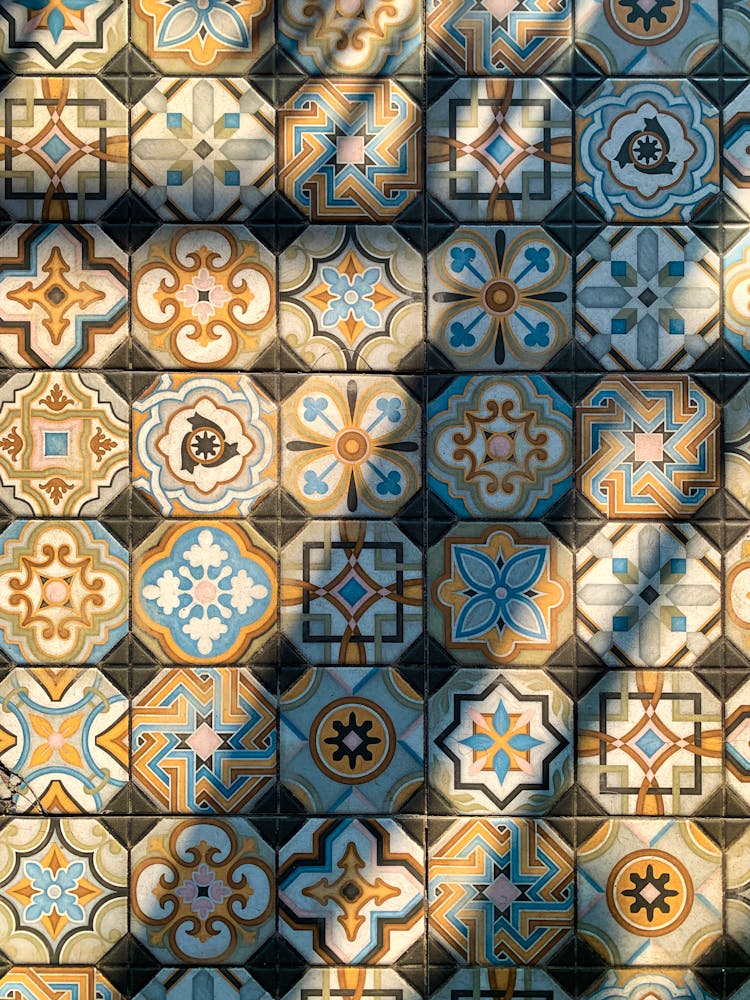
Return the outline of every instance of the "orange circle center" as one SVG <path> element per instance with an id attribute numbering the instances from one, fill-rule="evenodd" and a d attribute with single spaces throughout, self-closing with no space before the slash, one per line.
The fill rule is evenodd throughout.
<path id="1" fill-rule="evenodd" d="M 518 292 L 514 283 L 504 278 L 496 278 L 487 283 L 484 288 L 482 295 L 484 306 L 488 312 L 498 315 L 504 315 L 512 312 L 516 305 L 518 298 Z"/>
<path id="2" fill-rule="evenodd" d="M 361 462 L 370 452 L 370 439 L 363 431 L 356 429 L 349 429 L 340 433 L 334 443 L 334 449 L 338 458 L 343 462 L 352 464 Z"/>

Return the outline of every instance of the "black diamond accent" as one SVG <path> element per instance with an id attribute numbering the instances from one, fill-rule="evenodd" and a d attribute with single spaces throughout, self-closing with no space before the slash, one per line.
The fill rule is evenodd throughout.
<path id="1" fill-rule="evenodd" d="M 641 302 L 648 308 L 657 300 L 658 296 L 652 292 L 650 288 L 646 288 L 638 297 Z"/>
<path id="2" fill-rule="evenodd" d="M 650 605 L 658 598 L 659 594 L 652 586 L 648 585 L 639 594 L 640 598 Z"/>

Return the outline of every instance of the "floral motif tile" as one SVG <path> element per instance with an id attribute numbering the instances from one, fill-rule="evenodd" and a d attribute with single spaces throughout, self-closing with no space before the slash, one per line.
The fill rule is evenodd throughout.
<path id="1" fill-rule="evenodd" d="M 12 367 L 47 368 L 98 367 L 127 339 L 128 331 L 128 257 L 98 226 L 29 225 L 18 224 L 8 228 L 0 237 L 0 353 Z"/>
<path id="2" fill-rule="evenodd" d="M 394 662 L 422 633 L 422 555 L 416 545 L 390 522 L 347 520 L 336 521 L 312 521 L 282 549 L 280 567 L 281 610 L 280 623 L 282 633 L 314 664 L 386 664 Z"/>
<path id="3" fill-rule="evenodd" d="M 430 51 L 456 74 L 466 76 L 543 74 L 565 51 L 570 44 L 572 32 L 572 3 L 567 0 L 552 5 L 536 2 L 529 4 L 517 2 L 499 4 L 492 0 L 427 0 L 427 37 Z"/>
<path id="4" fill-rule="evenodd" d="M 14 374 L 0 389 L 0 497 L 14 513 L 23 516 L 89 516 L 99 514 L 129 483 L 129 411 L 126 403 L 99 374 L 70 372 Z"/>
<path id="5" fill-rule="evenodd" d="M 608 79 L 577 109 L 577 140 L 578 148 L 577 189 L 607 221 L 688 222 L 719 188 L 718 135 L 718 110 L 687 80 L 644 80 L 636 81 Z"/>
<path id="6" fill-rule="evenodd" d="M 276 701 L 247 668 L 228 667 L 212 668 L 190 667 L 164 670 L 132 700 L 131 715 L 132 773 L 134 783 L 158 807 L 167 813 L 200 814 L 247 812 L 276 783 Z"/>
<path id="7" fill-rule="evenodd" d="M 750 801 L 750 685 L 745 681 L 725 702 L 724 747 L 727 785 L 743 800 Z"/>
<path id="8" fill-rule="evenodd" d="M 429 850 L 429 933 L 462 964 L 482 966 L 546 964 L 560 947 L 572 938 L 574 917 L 574 873 L 572 848 L 547 824 L 538 819 L 458 819 Z"/>
<path id="9" fill-rule="evenodd" d="M 211 0 L 204 2 L 189 0 L 132 0 L 132 39 L 154 65 L 166 74 L 174 73 L 203 75 L 212 72 L 230 75 L 245 74 L 273 42 L 273 4 L 267 0 Z"/>
<path id="10" fill-rule="evenodd" d="M 172 818 L 161 820 L 131 851 L 130 899 L 131 931 L 161 963 L 200 966 L 244 963 L 273 932 L 275 920 L 274 853 L 246 819 Z"/>
<path id="11" fill-rule="evenodd" d="M 540 220 L 571 191 L 572 120 L 570 110 L 542 79 L 533 78 L 518 80 L 481 80 L 461 79 L 431 106 L 428 112 L 428 192 L 461 222 L 532 222 Z"/>
<path id="12" fill-rule="evenodd" d="M 605 368 L 616 370 L 680 370 L 692 367 L 718 338 L 720 323 L 719 256 L 686 227 L 659 228 L 650 227 L 609 227 L 579 255 L 576 266 L 576 337 Z"/>
<path id="13" fill-rule="evenodd" d="M 420 254 L 403 239 L 394 228 L 385 226 L 338 227 L 321 225 L 308 227 L 279 257 L 279 336 L 301 361 L 315 370 L 394 371 L 422 341 L 423 326 L 422 260 Z"/>
<path id="14" fill-rule="evenodd" d="M 164 78 L 131 109 L 131 146 L 132 188 L 162 220 L 181 222 L 242 222 L 274 191 L 274 109 L 245 79 L 199 78 Z"/>
<path id="15" fill-rule="evenodd" d="M 669 1000 L 716 1000 L 715 995 L 707 989 L 690 970 L 671 968 L 652 968 L 647 970 L 633 969 L 610 969 L 604 977 L 583 994 L 586 1000 L 650 1000 L 655 996 Z"/>
<path id="16" fill-rule="evenodd" d="M 16 77 L 2 89 L 0 105 L 0 147 L 4 160 L 3 209 L 14 219 L 38 222 L 42 220 L 79 222 L 94 221 L 126 191 L 128 182 L 127 109 L 99 80 L 49 76 L 39 77 Z"/>
<path id="17" fill-rule="evenodd" d="M 424 934 L 424 850 L 394 819 L 341 819 L 310 819 L 281 849 L 279 855 L 279 931 L 312 964 L 371 965 L 392 964 Z"/>
<path id="18" fill-rule="evenodd" d="M 75 0 L 10 0 L 0 8 L 0 57 L 17 72 L 46 74 L 59 71 L 89 73 L 96 72 L 114 57 L 125 43 L 127 27 L 127 5 L 119 0 L 86 0 L 82 3 Z"/>
<path id="19" fill-rule="evenodd" d="M 722 711 L 720 702 L 705 685 L 687 671 L 634 671 L 612 671 L 587 692 L 578 703 L 578 781 L 609 815 L 641 816 L 682 815 L 695 813 L 722 785 Z"/>
<path id="20" fill-rule="evenodd" d="M 430 550 L 428 561 L 428 582 L 430 595 L 428 622 L 430 634 L 462 663 L 513 663 L 519 666 L 543 663 L 570 637 L 572 630 L 572 557 L 567 547 L 538 522 L 510 524 L 467 523 L 456 526 Z"/>
<path id="21" fill-rule="evenodd" d="M 3 712 L 0 724 L 0 764 L 21 776 L 23 782 L 15 802 L 16 812 L 75 813 L 101 813 L 127 781 L 129 760 L 128 735 L 128 699 L 96 668 L 75 669 L 65 668 L 15 668 L 0 684 Z"/>
<path id="22" fill-rule="evenodd" d="M 750 199 L 747 190 L 750 185 L 750 165 L 748 160 L 746 135 L 750 118 L 750 108 L 748 104 L 749 93 L 747 87 L 724 108 L 722 118 L 724 147 L 724 189 L 738 204 L 742 209 L 747 210 L 750 206 Z"/>
<path id="23" fill-rule="evenodd" d="M 746 534 L 725 554 L 725 629 L 727 637 L 742 651 L 747 655 L 750 650 L 750 537 Z"/>
<path id="24" fill-rule="evenodd" d="M 687 524 L 631 524 L 613 521 L 577 551 L 577 634 L 607 665 L 628 667 L 691 666 L 721 635 L 721 560 L 718 552 L 703 535 Z"/>
<path id="25" fill-rule="evenodd" d="M 459 228 L 429 256 L 427 277 L 429 340 L 454 367 L 461 370 L 480 369 L 529 370 L 543 368 L 569 340 L 572 317 L 572 265 L 569 255 L 542 229 L 534 227 L 464 227 Z"/>
<path id="26" fill-rule="evenodd" d="M 42 966 L 31 967 L 16 966 L 11 970 L 0 977 L 0 996 L 5 1000 L 10 1000 L 14 997 L 32 997 L 36 1000 L 124 1000 L 123 995 L 111 985 L 105 977 L 93 966 L 68 966 L 64 967 Z"/>
<path id="27" fill-rule="evenodd" d="M 389 79 L 363 80 L 346 78 L 310 80 L 288 99 L 278 113 L 278 138 L 279 188 L 300 213 L 314 222 L 348 221 L 352 222 L 391 221 L 415 199 L 422 188 L 420 110 L 418 104 L 400 84 Z"/>
<path id="28" fill-rule="evenodd" d="M 578 849 L 578 896 L 577 901 L 578 933 L 608 964 L 626 966 L 668 966 L 677 962 L 688 965 L 699 959 L 722 933 L 722 852 L 694 821 L 683 819 L 638 819 L 606 820 Z"/>
<path id="29" fill-rule="evenodd" d="M 133 575 L 133 630 L 162 662 L 201 664 L 237 663 L 247 658 L 275 623 L 277 591 L 276 565 L 269 546 L 253 528 L 230 520 L 208 520 L 200 522 L 182 521 L 164 523 L 134 552 Z"/>
<path id="30" fill-rule="evenodd" d="M 321 376 L 311 376 L 284 401 L 281 412 L 281 477 L 285 489 L 303 509 L 316 516 L 389 516 L 399 510 L 418 490 L 421 479 L 421 412 L 419 404 L 403 384 L 387 376 Z"/>
<path id="31" fill-rule="evenodd" d="M 309 813 L 391 813 L 400 810 L 422 786 L 424 765 L 423 700 L 399 671 L 388 667 L 333 667 L 307 670 L 280 698 L 280 781 Z"/>
<path id="32" fill-rule="evenodd" d="M 276 484 L 276 451 L 277 421 L 276 406 L 248 375 L 240 374 L 183 374 L 161 374 L 133 404 L 133 486 L 140 491 L 166 516 L 247 516 Z"/>
<path id="33" fill-rule="evenodd" d="M 450 979 L 431 994 L 432 1000 L 461 1000 L 465 998 L 479 996 L 488 1000 L 570 1000 L 570 996 L 546 971 L 538 967 L 512 968 L 495 966 L 459 969 Z"/>
<path id="34" fill-rule="evenodd" d="M 460 517 L 525 519 L 540 517 L 571 489 L 573 470 L 572 439 L 572 407 L 543 377 L 536 375 L 509 375 L 505 376 L 463 376 L 454 380 L 428 404 L 428 453 L 427 462 L 430 490 Z"/>
<path id="35" fill-rule="evenodd" d="M 596 508 L 611 518 L 660 518 L 688 519 L 715 493 L 720 484 L 720 410 L 713 398 L 689 375 L 611 375 L 602 379 L 577 405 L 577 487 Z"/>
<path id="36" fill-rule="evenodd" d="M 94 964 L 124 936 L 127 930 L 127 853 L 98 820 L 90 818 L 61 819 L 15 818 L 0 831 L 0 927 L 4 952 L 16 963 Z"/>
<path id="37" fill-rule="evenodd" d="M 576 43 L 603 73 L 622 76 L 649 75 L 659 77 L 684 74 L 698 66 L 719 45 L 718 0 L 702 0 L 698 2 L 659 0 L 653 5 L 640 3 L 636 0 L 594 0 L 579 5 L 576 26 Z"/>
<path id="38" fill-rule="evenodd" d="M 134 253 L 132 259 L 132 279 L 133 333 L 137 341 L 165 368 L 212 370 L 223 368 L 242 369 L 251 366 L 273 342 L 275 331 L 274 301 L 276 285 L 274 256 L 243 226 L 162 226 Z"/>
<path id="39" fill-rule="evenodd" d="M 349 967 L 345 968 L 310 968 L 294 987 L 285 996 L 283 1000 L 342 1000 L 348 996 L 358 1000 L 379 1000 L 386 995 L 391 1000 L 420 1000 L 419 995 L 394 969 L 376 967 Z"/>
<path id="40" fill-rule="evenodd" d="M 422 3 L 417 0 L 400 0 L 384 5 L 377 0 L 339 0 L 334 4 L 319 2 L 311 4 L 300 0 L 278 0 L 279 43 L 309 75 L 318 76 L 345 74 L 372 76 L 397 72 L 404 62 L 419 56 L 422 25 Z"/>
<path id="41" fill-rule="evenodd" d="M 3 569 L 0 573 L 0 648 L 16 663 L 65 665 L 98 662 L 128 632 L 129 574 L 129 555 L 123 546 L 97 521 L 70 521 L 16 520 L 0 534 Z"/>
<path id="42" fill-rule="evenodd" d="M 558 797 L 571 787 L 573 779 L 573 714 L 571 698 L 547 676 L 537 671 L 513 670 L 512 674 L 480 669 L 459 669 L 429 700 L 429 746 L 428 769 L 431 786 L 460 814 L 499 813 L 521 815 L 545 814 Z"/>

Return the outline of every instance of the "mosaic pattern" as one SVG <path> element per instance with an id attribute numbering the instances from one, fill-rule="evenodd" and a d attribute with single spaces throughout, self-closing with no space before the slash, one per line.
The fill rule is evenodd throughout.
<path id="1" fill-rule="evenodd" d="M 36 1000 L 123 1000 L 122 995 L 93 967 L 29 967 L 17 966 L 0 978 L 0 996 L 5 1000 L 10 1000 L 14 997 L 32 997 Z"/>
<path id="2" fill-rule="evenodd" d="M 463 80 L 459 81 L 428 110 L 428 163 L 427 186 L 430 194 L 460 221 L 504 223 L 538 221 L 569 193 L 572 185 L 571 162 L 571 117 L 569 109 L 541 79 L 507 80 Z"/>
<path id="3" fill-rule="evenodd" d="M 628 228 L 609 227 L 579 256 L 576 269 L 576 337 L 605 368 L 616 370 L 679 370 L 692 367 L 719 336 L 719 257 L 685 227 L 663 228 L 652 227 Z"/>
<path id="4" fill-rule="evenodd" d="M 128 336 L 128 256 L 96 226 L 18 225 L 8 228 L 0 237 L 0 352 L 11 366 L 19 368 L 57 368 L 101 365 Z"/>
<path id="5" fill-rule="evenodd" d="M 336 227 L 317 226 L 308 228 L 279 258 L 280 288 L 279 335 L 300 360 L 315 370 L 390 371 L 398 367 L 422 341 L 422 261 L 420 255 L 393 228 L 381 226 Z"/>
<path id="6" fill-rule="evenodd" d="M 95 72 L 114 57 L 124 44 L 127 28 L 127 7 L 118 0 L 85 0 L 84 4 L 71 0 L 60 2 L 53 0 L 11 0 L 0 8 L 0 57 L 17 72 L 35 72 L 45 74 L 58 71 Z"/>
<path id="7" fill-rule="evenodd" d="M 400 85 L 388 79 L 364 81 L 345 79 L 308 81 L 279 109 L 279 188 L 299 211 L 313 222 L 334 221 L 390 221 L 412 202 L 422 187 L 420 148 L 420 113 L 417 104 Z"/>
<path id="8" fill-rule="evenodd" d="M 180 1000 L 185 997 L 191 1000 L 200 1000 L 201 996 L 210 997 L 214 1000 L 270 1000 L 269 995 L 258 985 L 243 967 L 224 967 L 220 968 L 181 969 L 165 968 L 140 992 L 136 996 L 135 1000 Z"/>

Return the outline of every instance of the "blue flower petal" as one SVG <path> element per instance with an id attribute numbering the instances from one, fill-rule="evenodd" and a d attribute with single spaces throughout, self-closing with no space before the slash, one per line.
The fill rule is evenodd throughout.
<path id="1" fill-rule="evenodd" d="M 486 594 L 495 590 L 501 583 L 501 575 L 495 562 L 485 554 L 479 550 L 457 544 L 452 550 L 455 564 L 463 580 L 473 588 Z"/>
<path id="2" fill-rule="evenodd" d="M 501 611 L 499 603 L 494 597 L 484 594 L 480 594 L 468 600 L 459 613 L 454 629 L 454 637 L 458 640 L 471 640 L 480 637 L 497 624 Z"/>
<path id="3" fill-rule="evenodd" d="M 481 751 L 490 749 L 495 744 L 492 738 L 486 734 L 475 734 L 471 736 L 459 741 L 460 745 L 466 746 L 473 750 Z"/>
<path id="4" fill-rule="evenodd" d="M 518 552 L 505 562 L 500 573 L 500 583 L 512 592 L 519 593 L 531 588 L 537 582 L 546 562 L 547 554 L 546 547 L 538 546 Z"/>
<path id="5" fill-rule="evenodd" d="M 527 734 L 517 734 L 508 741 L 508 745 L 512 747 L 514 750 L 525 751 L 532 749 L 537 746 L 543 744 L 541 740 L 534 738 Z"/>
<path id="6" fill-rule="evenodd" d="M 502 612 L 505 623 L 518 634 L 528 639 L 544 641 L 548 638 L 544 619 L 536 605 L 532 600 L 522 595 L 511 595 L 503 602 Z"/>
<path id="7" fill-rule="evenodd" d="M 505 780 L 510 769 L 510 759 L 507 753 L 503 750 L 499 749 L 494 756 L 493 761 L 493 767 L 496 774 L 501 783 Z"/>
<path id="8" fill-rule="evenodd" d="M 501 735 L 508 731 L 510 724 L 510 717 L 501 699 L 493 716 L 493 725 L 497 733 Z"/>

